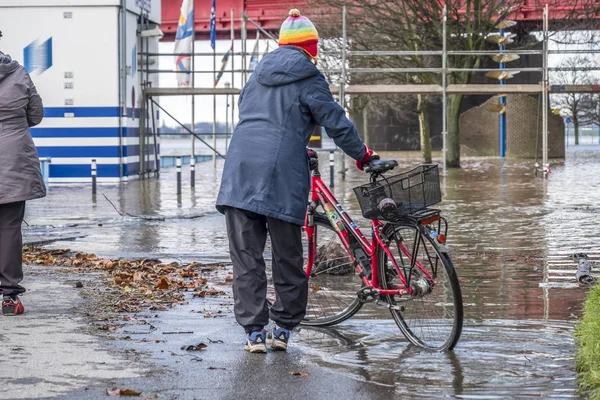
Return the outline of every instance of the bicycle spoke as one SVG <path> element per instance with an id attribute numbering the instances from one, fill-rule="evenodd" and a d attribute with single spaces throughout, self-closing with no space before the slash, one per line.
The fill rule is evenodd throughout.
<path id="1" fill-rule="evenodd" d="M 313 276 L 315 276 L 327 273 L 328 271 L 332 271 L 333 270 L 338 269 L 341 267 L 350 265 L 354 264 L 352 262 L 348 262 L 348 263 L 336 265 L 327 269 L 323 270 L 319 270 L 319 271 L 313 274 Z"/>
<path id="2" fill-rule="evenodd" d="M 307 312 L 304 323 L 315 325 L 326 325 L 338 322 L 350 316 L 360 308 L 356 293 L 363 283 L 358 279 L 354 269 L 352 258 L 348 255 L 337 234 L 333 229 L 326 218 L 321 216 L 315 218 L 317 233 L 317 241 L 315 260 L 309 280 L 309 288 Z"/>
<path id="3" fill-rule="evenodd" d="M 462 303 L 459 297 L 461 293 L 454 275 L 451 280 L 443 260 L 430 240 L 422 235 L 412 226 L 397 226 L 393 238 L 401 237 L 403 242 L 389 248 L 396 260 L 413 266 L 409 284 L 416 294 L 412 296 L 388 296 L 388 301 L 392 304 L 400 304 L 400 309 L 391 311 L 399 326 L 412 342 L 421 346 L 437 349 L 447 349 L 455 344 L 459 334 L 458 324 L 462 325 Z M 396 287 L 400 280 L 398 273 L 389 260 L 385 259 L 382 265 L 386 282 L 382 283 L 385 288 Z M 431 278 L 434 283 L 431 287 Z M 455 308 L 458 303 L 459 309 Z"/>

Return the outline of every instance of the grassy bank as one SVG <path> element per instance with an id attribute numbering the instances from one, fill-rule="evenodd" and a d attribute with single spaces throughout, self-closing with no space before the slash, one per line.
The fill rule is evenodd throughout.
<path id="1" fill-rule="evenodd" d="M 578 375 L 578 383 L 581 394 L 588 394 L 590 399 L 600 400 L 600 285 L 597 285 L 588 295 L 584 307 L 584 313 L 581 324 L 576 330 L 575 335 L 578 345 L 576 360 Z"/>

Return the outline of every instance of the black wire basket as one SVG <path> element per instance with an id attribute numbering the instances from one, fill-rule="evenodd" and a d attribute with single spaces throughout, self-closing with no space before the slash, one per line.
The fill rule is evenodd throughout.
<path id="1" fill-rule="evenodd" d="M 383 177 L 377 181 L 354 188 L 355 193 L 358 199 L 363 216 L 368 219 L 396 222 L 403 218 L 426 208 L 441 201 L 441 195 L 438 165 L 422 165 L 409 171 L 390 177 Z"/>

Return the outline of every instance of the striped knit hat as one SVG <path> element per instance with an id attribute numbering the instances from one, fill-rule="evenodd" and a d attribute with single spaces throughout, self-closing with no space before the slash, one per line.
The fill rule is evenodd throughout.
<path id="1" fill-rule="evenodd" d="M 297 9 L 292 9 L 289 13 L 289 17 L 285 20 L 281 26 L 279 36 L 279 46 L 295 46 L 300 48 L 306 52 L 312 59 L 317 58 L 318 52 L 318 33 L 315 27 L 309 19 L 301 15 Z"/>

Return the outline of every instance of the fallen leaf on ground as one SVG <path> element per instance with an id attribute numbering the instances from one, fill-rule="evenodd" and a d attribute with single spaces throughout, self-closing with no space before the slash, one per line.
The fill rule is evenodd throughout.
<path id="1" fill-rule="evenodd" d="M 97 329 L 103 330 L 110 331 L 108 330 L 112 331 L 116 330 L 116 327 L 114 326 L 110 326 L 105 324 L 105 325 L 102 326 Z"/>
<path id="2" fill-rule="evenodd" d="M 139 271 L 138 271 L 134 273 L 133 277 L 133 281 L 136 282 L 140 282 L 144 280 L 144 276 L 143 272 Z"/>
<path id="3" fill-rule="evenodd" d="M 76 282 L 74 286 L 76 287 L 74 288 L 82 288 L 84 286 L 82 282 L 81 281 L 77 281 L 79 282 Z"/>
<path id="4" fill-rule="evenodd" d="M 169 289 L 171 283 L 167 277 L 162 276 L 159 280 L 157 284 L 156 283 L 156 288 L 164 290 Z"/>
<path id="5" fill-rule="evenodd" d="M 203 343 L 200 343 L 197 345 L 182 346 L 182 348 L 180 349 L 187 351 L 199 351 L 208 347 L 207 345 Z"/>
<path id="6" fill-rule="evenodd" d="M 142 393 L 130 389 L 114 388 L 111 390 L 107 390 L 107 395 L 112 396 L 138 396 Z"/>
<path id="7" fill-rule="evenodd" d="M 207 369 L 210 370 L 226 370 L 226 368 L 218 367 L 209 366 Z"/>
<path id="8" fill-rule="evenodd" d="M 300 376 L 305 377 L 309 376 L 309 373 L 304 371 L 300 372 L 291 371 L 290 374 L 290 375 L 295 376 Z"/>
<path id="9" fill-rule="evenodd" d="M 210 313 L 205 313 L 204 316 L 204 318 L 212 318 L 212 314 Z"/>

